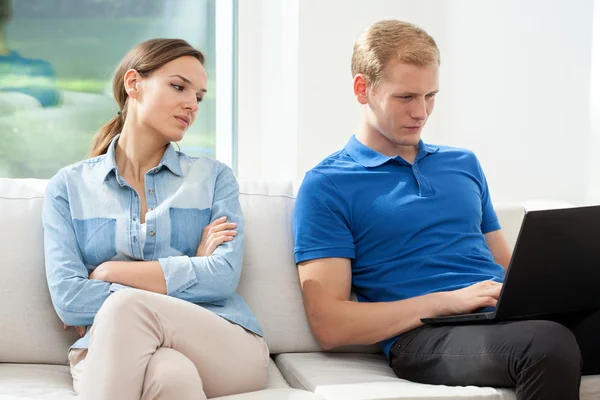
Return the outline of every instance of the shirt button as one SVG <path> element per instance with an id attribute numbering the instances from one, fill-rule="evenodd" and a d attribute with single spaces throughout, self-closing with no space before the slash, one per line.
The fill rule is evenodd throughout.
<path id="1" fill-rule="evenodd" d="M 418 174 L 420 172 L 416 169 L 414 170 L 415 174 Z"/>
<path id="2" fill-rule="evenodd" d="M 149 192 L 151 194 L 155 193 L 154 192 L 154 189 L 150 189 Z"/>
<path id="3" fill-rule="evenodd" d="M 158 169 L 154 169 L 153 172 L 156 173 L 158 172 Z"/>
<path id="4" fill-rule="evenodd" d="M 135 217 L 133 217 L 133 221 L 136 222 L 137 220 L 137 218 Z"/>
<path id="5" fill-rule="evenodd" d="M 154 231 L 150 231 L 150 236 L 155 236 L 155 232 Z"/>

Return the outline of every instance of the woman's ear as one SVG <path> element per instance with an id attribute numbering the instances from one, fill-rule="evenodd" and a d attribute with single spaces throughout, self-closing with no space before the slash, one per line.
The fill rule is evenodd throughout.
<path id="1" fill-rule="evenodd" d="M 138 98 L 141 81 L 141 76 L 137 70 L 133 69 L 129 69 L 125 74 L 124 79 L 124 83 L 125 89 L 129 97 L 136 99 Z"/>

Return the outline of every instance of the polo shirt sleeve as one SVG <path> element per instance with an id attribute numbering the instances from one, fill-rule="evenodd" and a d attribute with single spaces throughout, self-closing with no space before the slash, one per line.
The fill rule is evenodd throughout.
<path id="1" fill-rule="evenodd" d="M 482 213 L 482 217 L 481 230 L 483 234 L 499 230 L 501 229 L 497 216 L 492 203 L 486 178 L 480 163 L 475 157 L 475 159 L 480 183 L 481 191 Z"/>
<path id="2" fill-rule="evenodd" d="M 346 258 L 353 259 L 355 255 L 354 241 L 349 225 L 350 208 L 341 193 L 327 176 L 317 171 L 309 171 L 306 175 L 299 190 L 294 210 L 292 223 L 293 227 L 294 249 L 296 263 L 321 258 Z"/>

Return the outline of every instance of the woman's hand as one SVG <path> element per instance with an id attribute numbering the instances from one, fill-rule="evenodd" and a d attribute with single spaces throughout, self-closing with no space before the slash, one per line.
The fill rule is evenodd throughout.
<path id="1" fill-rule="evenodd" d="M 80 337 L 82 337 L 86 334 L 87 328 L 86 326 L 74 326 L 75 330 L 76 330 Z M 63 329 L 65 329 L 65 330 L 69 328 L 69 326 L 63 323 Z"/>
<path id="2" fill-rule="evenodd" d="M 202 238 L 201 242 L 196 252 L 196 256 L 211 256 L 216 248 L 223 243 L 231 241 L 237 235 L 237 231 L 233 230 L 238 226 L 234 223 L 226 223 L 227 217 L 222 217 L 217 219 L 203 229 Z"/>
<path id="3" fill-rule="evenodd" d="M 108 280 L 108 271 L 110 267 L 110 261 L 108 261 L 101 264 L 95 268 L 89 276 L 90 281 L 91 280 L 101 280 L 106 282 L 110 282 Z"/>

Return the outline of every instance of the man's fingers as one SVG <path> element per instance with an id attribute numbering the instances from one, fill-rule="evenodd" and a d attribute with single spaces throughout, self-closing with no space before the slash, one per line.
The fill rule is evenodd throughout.
<path id="1" fill-rule="evenodd" d="M 498 299 L 501 291 L 501 286 L 499 287 L 494 287 L 486 288 L 479 290 L 476 294 L 477 297 L 491 297 L 495 299 Z"/>
<path id="2" fill-rule="evenodd" d="M 481 305 L 483 307 L 496 307 L 497 303 L 497 299 L 491 296 L 485 296 L 480 298 L 482 302 Z"/>
<path id="3" fill-rule="evenodd" d="M 502 286 L 502 283 L 496 282 L 497 281 L 485 280 L 487 281 L 482 281 L 477 283 L 472 286 L 476 287 L 495 287 Z"/>

